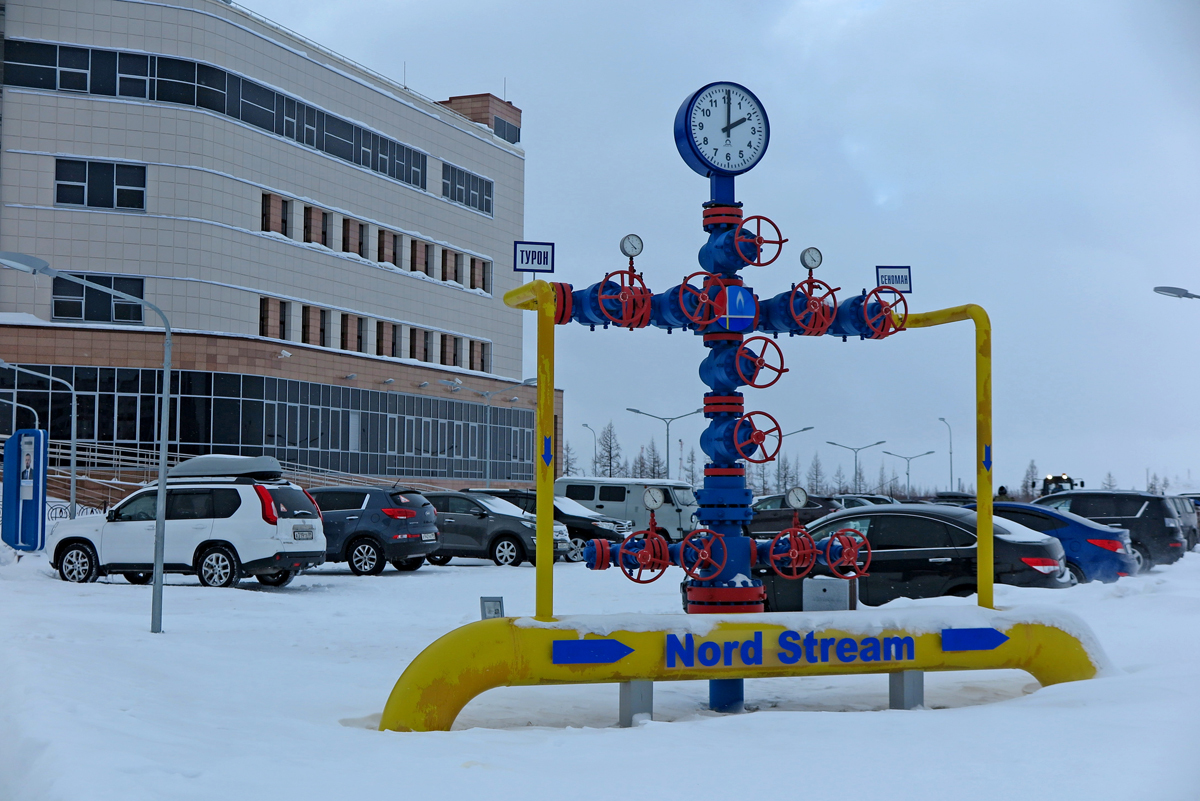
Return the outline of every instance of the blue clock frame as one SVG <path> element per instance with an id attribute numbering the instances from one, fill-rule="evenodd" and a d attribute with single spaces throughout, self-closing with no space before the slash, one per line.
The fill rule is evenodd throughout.
<path id="1" fill-rule="evenodd" d="M 694 171 L 704 177 L 710 178 L 711 200 L 718 203 L 735 204 L 734 177 L 753 169 L 767 152 L 770 141 L 770 121 L 764 105 L 758 97 L 746 87 L 731 81 L 716 81 L 705 85 L 686 97 L 677 112 L 674 123 L 674 136 L 677 149 L 685 163 Z M 691 127 L 689 123 L 694 105 L 701 94 L 716 85 L 727 85 L 735 87 L 744 92 L 754 100 L 762 111 L 764 131 L 764 142 L 762 152 L 755 163 L 741 170 L 729 171 L 707 160 L 692 136 Z"/>

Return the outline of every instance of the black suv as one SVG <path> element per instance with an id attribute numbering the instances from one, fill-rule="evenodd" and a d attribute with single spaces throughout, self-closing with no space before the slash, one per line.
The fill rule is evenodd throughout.
<path id="1" fill-rule="evenodd" d="M 1075 491 L 1057 493 L 1036 499 L 1033 503 L 1065 510 L 1100 523 L 1129 530 L 1140 573 L 1156 565 L 1173 563 L 1181 558 L 1185 549 L 1184 526 L 1175 505 L 1167 497 L 1146 492 L 1130 491 Z"/>
<path id="2" fill-rule="evenodd" d="M 379 575 L 389 560 L 398 571 L 417 570 L 424 563 L 426 556 L 438 550 L 441 544 L 433 505 L 418 492 L 402 488 L 334 486 L 310 489 L 322 513 L 326 540 L 326 562 L 346 561 L 354 575 Z"/>
<path id="3" fill-rule="evenodd" d="M 605 539 L 617 543 L 621 542 L 634 530 L 630 521 L 609 517 L 586 508 L 577 502 L 563 496 L 554 496 L 554 519 L 567 526 L 570 542 L 564 558 L 570 562 L 583 561 L 583 550 L 591 539 Z M 536 514 L 536 492 L 522 489 L 482 490 L 469 490 L 488 493 L 508 501 L 528 513 Z"/>
<path id="4" fill-rule="evenodd" d="M 1185 539 L 1185 550 L 1192 550 L 1200 539 L 1200 522 L 1198 518 L 1197 509 L 1191 497 L 1181 496 L 1167 496 L 1175 505 L 1180 519 Z"/>
<path id="5" fill-rule="evenodd" d="M 787 506 L 784 494 L 763 497 L 751 504 L 755 515 L 749 525 L 750 533 L 757 538 L 772 537 L 792 525 L 794 510 Z M 843 508 L 842 504 L 834 498 L 809 495 L 806 507 L 799 510 L 798 520 L 801 525 L 805 525 L 817 519 Z"/>

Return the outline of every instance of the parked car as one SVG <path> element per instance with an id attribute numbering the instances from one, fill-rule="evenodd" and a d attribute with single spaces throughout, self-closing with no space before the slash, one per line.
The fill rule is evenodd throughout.
<path id="1" fill-rule="evenodd" d="M 754 516 L 749 525 L 750 533 L 756 537 L 773 537 L 782 530 L 791 526 L 794 518 L 794 512 L 798 512 L 798 520 L 801 525 L 806 525 L 817 519 L 844 508 L 839 501 L 831 497 L 809 496 L 806 506 L 799 510 L 794 510 L 785 503 L 785 494 L 765 496 L 759 499 L 752 505 Z"/>
<path id="2" fill-rule="evenodd" d="M 243 576 L 252 575 L 265 586 L 286 586 L 300 570 L 324 563 L 326 546 L 320 512 L 310 496 L 300 487 L 283 479 L 279 462 L 275 458 L 209 455 L 188 459 L 168 471 L 164 541 L 164 572 L 197 575 L 202 585 L 223 587 L 234 586 Z M 121 574 L 134 585 L 151 581 L 154 560 L 157 482 L 134 492 L 107 513 L 57 522 L 47 539 L 46 550 L 63 581 L 90 582 L 102 575 Z"/>
<path id="3" fill-rule="evenodd" d="M 869 505 L 878 504 L 895 504 L 900 502 L 888 496 L 871 494 L 836 494 L 831 497 L 841 503 L 844 508 L 852 508 Z"/>
<path id="4" fill-rule="evenodd" d="M 346 486 L 315 487 L 310 492 L 322 512 L 326 539 L 326 562 L 347 562 L 354 575 L 380 575 L 388 561 L 399 571 L 412 571 L 421 567 L 426 557 L 440 547 L 434 507 L 418 492 L 407 488 Z"/>
<path id="5" fill-rule="evenodd" d="M 583 560 L 583 549 L 591 539 L 604 539 L 619 543 L 634 530 L 631 521 L 619 519 L 597 513 L 564 496 L 554 496 L 554 519 L 568 527 L 569 545 L 565 555 L 567 561 L 578 562 Z M 528 513 L 536 515 L 536 491 L 520 489 L 487 490 L 470 490 L 472 492 L 485 492 L 508 501 Z"/>
<path id="6" fill-rule="evenodd" d="M 1197 509 L 1193 497 L 1179 496 L 1167 496 L 1175 505 L 1180 518 L 1185 540 L 1185 550 L 1192 550 L 1200 539 L 1200 522 L 1197 518 Z"/>
<path id="7" fill-rule="evenodd" d="M 556 479 L 554 494 L 572 499 L 590 510 L 612 517 L 631 521 L 634 530 L 644 530 L 648 528 L 650 511 L 644 506 L 643 497 L 645 489 L 652 486 L 663 490 L 665 502 L 655 513 L 657 527 L 662 535 L 672 541 L 680 541 L 697 526 L 693 518 L 699 509 L 692 487 L 685 482 L 663 479 L 638 479 L 570 476 Z"/>
<path id="8" fill-rule="evenodd" d="M 1065 510 L 1103 524 L 1129 530 L 1140 571 L 1145 572 L 1155 565 L 1173 563 L 1182 557 L 1185 546 L 1183 528 L 1175 506 L 1163 496 L 1145 492 L 1131 491 L 1086 491 L 1074 490 L 1041 497 L 1034 501 L 1036 505 Z"/>
<path id="9" fill-rule="evenodd" d="M 1068 568 L 1079 583 L 1097 580 L 1108 583 L 1117 581 L 1121 577 L 1137 574 L 1139 569 L 1128 530 L 1103 525 L 1065 510 L 1017 502 L 996 502 L 994 506 L 994 515 L 1057 538 L 1064 548 Z"/>
<path id="10" fill-rule="evenodd" d="M 976 513 L 960 507 L 933 505 L 888 504 L 842 510 L 815 521 L 808 529 L 816 541 L 848 527 L 864 534 L 874 550 L 867 575 L 859 579 L 859 600 L 867 605 L 880 605 L 900 597 L 915 598 L 970 595 L 976 592 L 977 563 L 976 546 Z M 1063 588 L 1073 585 L 1061 544 L 1056 539 L 1011 522 L 994 520 L 994 580 L 998 583 L 1030 587 Z M 780 578 L 768 565 L 758 564 L 753 571 L 765 584 L 768 611 L 800 611 L 803 582 Z M 828 572 L 818 566 L 814 573 Z"/>
<path id="11" fill-rule="evenodd" d="M 424 495 L 438 513 L 438 526 L 442 541 L 438 552 L 427 557 L 430 564 L 445 565 L 455 556 L 492 559 L 499 566 L 517 566 L 527 560 L 534 564 L 536 557 L 536 518 L 505 500 L 489 494 L 469 492 L 429 492 Z M 566 554 L 569 544 L 567 529 L 562 523 L 554 522 L 554 550 L 556 555 Z"/>

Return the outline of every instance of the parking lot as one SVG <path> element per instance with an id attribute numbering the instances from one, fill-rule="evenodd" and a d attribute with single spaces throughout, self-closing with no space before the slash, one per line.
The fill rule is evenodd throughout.
<path id="1" fill-rule="evenodd" d="M 617 688 L 611 685 L 511 688 L 490 691 L 469 704 L 450 733 L 402 734 L 375 730 L 386 696 L 408 662 L 437 637 L 478 617 L 480 595 L 502 595 L 509 615 L 533 612 L 534 570 L 459 558 L 447 566 L 356 578 L 344 563 L 321 566 L 279 590 L 244 580 L 237 589 L 204 589 L 193 576 L 167 576 L 163 636 L 149 634 L 150 589 L 113 576 L 88 585 L 61 582 L 41 555 L 0 567 L 0 601 L 9 612 L 0 619 L 0 739 L 11 745 L 0 752 L 0 798 L 204 799 L 231 794 L 325 798 L 407 797 L 412 798 L 689 798 L 719 792 L 724 778 L 711 770 L 706 750 L 739 749 L 760 793 L 855 798 L 1002 798 L 1017 788 L 1025 798 L 1194 799 L 1200 772 L 1190 752 L 1200 733 L 1200 640 L 1200 554 L 1190 553 L 1177 564 L 1107 585 L 1094 582 L 1061 591 L 997 586 L 997 605 L 1042 604 L 1071 609 L 1093 628 L 1117 670 L 1095 680 L 1043 688 L 1016 670 L 928 675 L 925 711 L 889 711 L 884 677 L 769 679 L 747 681 L 748 715 L 718 716 L 707 711 L 705 682 L 660 683 L 655 686 L 655 721 L 630 729 L 617 729 Z M 555 564 L 557 613 L 678 613 L 678 574 L 636 589 L 614 571 L 595 573 L 578 564 Z M 970 597 L 893 601 L 893 605 L 972 604 Z"/>

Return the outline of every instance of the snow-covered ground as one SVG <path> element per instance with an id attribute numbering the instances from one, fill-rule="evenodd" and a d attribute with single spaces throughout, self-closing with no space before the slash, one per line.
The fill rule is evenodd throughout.
<path id="1" fill-rule="evenodd" d="M 471 702 L 449 734 L 376 732 L 385 699 L 407 663 L 438 635 L 477 618 L 479 595 L 503 595 L 508 614 L 533 614 L 534 570 L 467 560 L 372 578 L 352 576 L 343 564 L 326 566 L 277 591 L 248 580 L 235 590 L 204 589 L 192 578 L 167 577 L 163 635 L 149 634 L 150 590 L 113 577 L 88 586 L 61 583 L 41 556 L 0 567 L 0 799 L 69 799 L 73 801 L 244 798 L 335 799 L 693 799 L 711 797 L 929 799 L 1141 799 L 1195 801 L 1200 795 L 1200 552 L 1175 565 L 1110 585 L 1091 584 L 1061 591 L 997 588 L 998 605 L 1051 604 L 1071 610 L 1090 623 L 1117 669 L 1105 678 L 1044 688 L 1018 670 L 927 675 L 925 710 L 887 711 L 887 680 L 883 676 L 748 680 L 749 714 L 717 717 L 704 709 L 708 689 L 702 681 L 655 684 L 655 720 L 632 729 L 616 729 L 617 687 L 610 685 L 497 689 Z M 677 573 L 649 586 L 634 586 L 614 571 L 593 574 L 577 564 L 554 567 L 558 613 L 679 612 Z M 965 603 L 962 598 L 907 603 Z"/>

